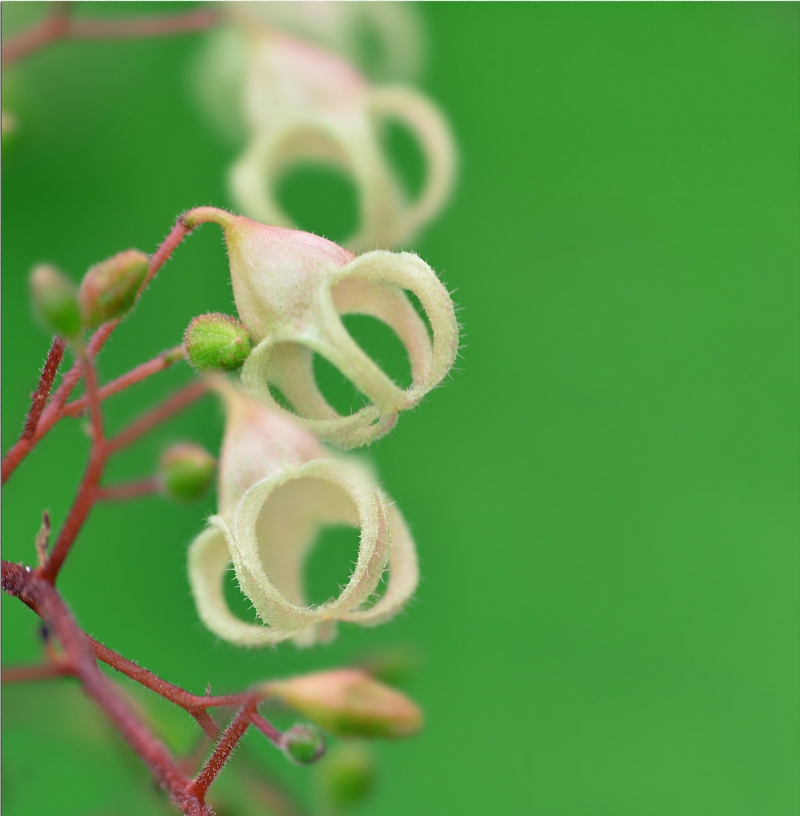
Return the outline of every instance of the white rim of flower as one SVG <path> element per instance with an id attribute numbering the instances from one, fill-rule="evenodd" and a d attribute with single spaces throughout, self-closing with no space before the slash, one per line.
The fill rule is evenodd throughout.
<path id="1" fill-rule="evenodd" d="M 268 336 L 257 345 L 243 365 L 242 381 L 247 391 L 282 411 L 269 389 L 270 381 L 279 388 L 299 414 L 293 414 L 318 436 L 346 448 L 356 447 L 377 439 L 393 427 L 399 411 L 412 407 L 445 377 L 455 359 L 458 349 L 458 326 L 452 301 L 446 289 L 431 268 L 415 254 L 376 250 L 360 256 L 333 273 L 323 308 L 327 318 L 324 325 L 307 330 Z M 342 324 L 340 314 L 365 313 L 382 320 L 399 336 L 409 358 L 413 379 L 412 385 L 404 390 L 391 380 L 353 339 Z M 317 352 L 337 367 L 372 403 L 348 416 L 339 415 L 321 393 L 314 379 L 312 352 Z M 432 341 L 426 327 L 402 289 L 412 291 L 421 303 L 433 331 Z M 341 284 L 350 285 L 349 299 L 346 288 L 342 296 Z M 338 288 L 340 310 L 334 307 Z M 377 294 L 370 306 L 369 294 Z"/>
<path id="2" fill-rule="evenodd" d="M 230 170 L 229 183 L 233 196 L 251 216 L 264 223 L 292 227 L 297 226 L 276 200 L 274 193 L 280 173 L 293 162 L 303 160 L 318 161 L 338 167 L 350 175 L 359 192 L 359 209 L 357 231 L 344 242 L 353 251 L 363 251 L 377 246 L 392 247 L 405 243 L 440 211 L 450 197 L 456 176 L 456 149 L 449 125 L 436 106 L 416 91 L 399 85 L 370 89 L 365 98 L 364 116 L 358 112 L 301 117 L 289 116 L 273 128 L 256 130 L 249 145 Z M 423 190 L 410 202 L 378 141 L 377 130 L 386 119 L 396 119 L 408 127 L 421 146 L 425 162 L 426 176 Z"/>
<path id="3" fill-rule="evenodd" d="M 242 497 L 229 523 L 217 515 L 210 519 L 210 527 L 196 538 L 189 550 L 189 580 L 199 615 L 209 629 L 223 639 L 243 645 L 270 645 L 292 637 L 301 645 L 308 645 L 332 632 L 333 621 L 340 620 L 376 625 L 395 615 L 415 589 L 418 579 L 416 552 L 408 529 L 399 513 L 359 467 L 336 460 L 316 460 L 278 476 L 257 482 Z M 291 602 L 276 588 L 263 568 L 256 538 L 256 524 L 260 511 L 274 489 L 290 481 L 305 478 L 326 480 L 341 489 L 355 505 L 361 529 L 358 558 L 349 581 L 336 599 L 316 607 L 300 606 Z M 224 596 L 224 579 L 232 562 L 241 588 L 253 604 L 264 625 L 244 622 L 231 613 Z M 386 592 L 371 606 L 366 606 L 388 564 L 390 573 Z"/>

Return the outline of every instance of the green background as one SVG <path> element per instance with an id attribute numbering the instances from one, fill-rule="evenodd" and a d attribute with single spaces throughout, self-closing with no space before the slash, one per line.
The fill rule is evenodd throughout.
<path id="1" fill-rule="evenodd" d="M 412 523 L 424 571 L 417 598 L 400 620 L 376 630 L 345 629 L 330 647 L 247 652 L 217 641 L 196 620 L 185 576 L 185 550 L 215 503 L 183 509 L 152 498 L 96 510 L 63 571 L 61 588 L 83 626 L 101 640 L 174 682 L 200 693 L 208 681 L 219 694 L 265 678 L 343 664 L 390 645 L 416 650 L 419 665 L 405 689 L 426 709 L 426 731 L 408 742 L 379 746 L 382 784 L 363 814 L 460 814 L 790 816 L 798 812 L 798 20 L 798 4 L 448 4 L 420 6 L 431 44 L 422 84 L 452 121 L 461 157 L 460 182 L 451 206 L 412 245 L 454 288 L 464 328 L 464 350 L 452 379 L 370 450 L 385 485 Z M 26 276 L 35 262 L 49 259 L 77 279 L 90 264 L 130 245 L 152 252 L 182 210 L 203 203 L 230 207 L 223 176 L 237 149 L 218 141 L 191 97 L 187 79 L 201 36 L 162 40 L 58 45 L 4 73 L 4 102 L 21 124 L 3 151 L 3 449 L 17 437 L 49 340 L 29 316 Z M 68 683 L 4 689 L 4 806 L 9 816 L 57 812 L 60 816 L 162 812 L 144 776 L 125 748 L 103 742 L 104 727 Z M 206 226 L 182 246 L 100 359 L 101 376 L 112 377 L 177 341 L 191 315 L 233 308 L 219 232 Z M 30 562 L 42 508 L 63 520 L 85 460 L 87 441 L 78 421 L 59 426 L 3 490 L 3 556 Z M 218 444 L 222 411 L 208 401 L 151 436 L 112 467 L 108 480 L 147 476 L 165 443 L 182 437 Z M 353 191 L 334 176 L 299 174 L 286 190 L 305 226 L 334 236 L 351 215 Z M 3 599 L 3 660 L 8 665 L 38 659 L 35 618 L 18 601 Z M 189 374 L 177 369 L 107 403 L 112 431 Z M 247 740 L 262 765 L 307 796 L 311 771 L 288 768 L 282 757 L 251 734 Z M 419 159 L 399 133 L 391 147 L 414 181 Z M 86 14 L 142 14 L 149 4 L 91 5 Z M 315 568 L 323 575 L 331 552 L 345 565 L 351 554 L 334 540 Z"/>

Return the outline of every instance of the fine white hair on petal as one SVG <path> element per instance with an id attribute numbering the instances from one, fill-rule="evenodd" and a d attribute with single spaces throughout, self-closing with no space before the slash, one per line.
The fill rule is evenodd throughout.
<path id="1" fill-rule="evenodd" d="M 272 408 L 300 420 L 319 438 L 349 449 L 372 442 L 393 428 L 399 412 L 413 407 L 446 376 L 458 353 L 458 325 L 451 296 L 430 266 L 413 253 L 376 250 L 358 256 L 325 239 L 300 231 L 266 225 L 213 208 L 196 208 L 183 216 L 193 224 L 208 220 L 220 224 L 225 231 L 235 303 L 255 346 L 242 368 L 242 384 L 247 391 Z M 343 314 L 366 314 L 387 324 L 397 335 L 408 355 L 413 380 L 408 388 L 401 388 L 355 341 L 342 322 Z M 363 396 L 367 404 L 347 417 L 339 414 L 320 391 L 314 375 L 314 353 L 329 361 Z M 410 301 L 407 291 L 416 296 L 427 318 L 427 325 Z M 271 390 L 276 387 L 295 414 L 280 406 Z"/>
<path id="2" fill-rule="evenodd" d="M 223 639 L 242 645 L 267 645 L 291 638 L 300 646 L 332 638 L 337 620 L 373 625 L 394 615 L 415 591 L 418 576 L 415 547 L 402 518 L 376 483 L 369 469 L 356 461 L 328 456 L 308 432 L 297 423 L 241 394 L 222 378 L 211 381 L 226 401 L 228 421 L 220 462 L 220 514 L 209 519 L 209 528 L 199 535 L 189 550 L 189 578 L 199 615 L 209 629 Z M 306 604 L 303 574 L 306 559 L 324 526 L 342 524 L 360 528 L 358 555 L 349 579 L 336 598 L 315 606 Z M 242 592 L 248 597 L 263 625 L 245 622 L 233 615 L 225 599 L 224 585 L 231 563 Z M 372 600 L 388 565 L 389 584 L 380 600 Z"/>

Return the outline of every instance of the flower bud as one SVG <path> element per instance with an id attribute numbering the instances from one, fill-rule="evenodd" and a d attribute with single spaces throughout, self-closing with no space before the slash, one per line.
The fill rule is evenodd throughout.
<path id="1" fill-rule="evenodd" d="M 161 458 L 159 470 L 163 492 L 170 498 L 183 502 L 192 502 L 200 499 L 208 489 L 212 481 L 216 466 L 216 460 L 203 448 L 192 443 L 179 443 L 167 449 Z"/>
<path id="2" fill-rule="evenodd" d="M 282 741 L 284 751 L 288 758 L 298 765 L 308 765 L 312 764 L 321 758 L 325 752 L 326 747 L 324 737 L 318 728 L 313 725 L 294 725 L 284 733 Z"/>
<path id="3" fill-rule="evenodd" d="M 366 745 L 357 743 L 342 743 L 329 751 L 323 762 L 319 765 L 318 780 L 320 798 L 328 810 L 337 813 L 357 806 L 365 800 L 375 787 L 376 777 L 376 767 L 373 755 Z"/>
<path id="4" fill-rule="evenodd" d="M 364 672 L 356 669 L 341 669 L 301 676 L 265 684 L 264 691 L 275 696 L 292 709 L 308 717 L 332 734 L 342 737 L 362 737 L 395 738 L 410 736 L 418 732 L 422 725 L 422 713 L 418 706 L 402 694 L 374 680 Z"/>
<path id="5" fill-rule="evenodd" d="M 76 286 L 72 281 L 53 267 L 45 264 L 36 267 L 31 274 L 30 279 L 31 293 L 35 312 L 40 321 L 49 329 L 66 338 L 74 338 L 80 333 L 81 325 Z"/>
<path id="6" fill-rule="evenodd" d="M 212 313 L 195 317 L 190 323 L 185 333 L 184 344 L 189 362 L 198 371 L 232 371 L 241 367 L 251 351 L 250 337 L 246 328 L 235 318 L 220 313 Z"/>
<path id="7" fill-rule="evenodd" d="M 79 298 L 82 319 L 84 327 L 91 330 L 106 322 L 124 316 L 133 305 L 148 270 L 149 258 L 145 253 L 131 249 L 119 253 L 91 267 L 85 275 L 80 287 Z"/>

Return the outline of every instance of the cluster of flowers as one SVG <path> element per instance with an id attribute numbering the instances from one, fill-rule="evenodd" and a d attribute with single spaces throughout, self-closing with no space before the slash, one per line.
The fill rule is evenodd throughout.
<path id="1" fill-rule="evenodd" d="M 356 256 L 354 250 L 399 245 L 440 208 L 452 183 L 454 162 L 449 132 L 436 108 L 412 89 L 398 87 L 374 89 L 341 57 L 280 33 L 252 15 L 270 4 L 231 4 L 232 27 L 222 33 L 244 60 L 243 101 L 251 142 L 231 174 L 233 194 L 257 220 L 213 207 L 198 207 L 183 214 L 176 228 L 186 233 L 205 223 L 216 223 L 224 231 L 238 320 L 218 313 L 193 319 L 184 338 L 184 353 L 223 399 L 228 417 L 219 468 L 219 511 L 189 548 L 189 578 L 200 618 L 217 636 L 240 645 L 267 645 L 290 639 L 303 646 L 332 638 L 337 621 L 374 625 L 395 616 L 414 591 L 419 578 L 415 546 L 403 517 L 365 465 L 332 452 L 325 444 L 350 449 L 368 444 L 392 429 L 400 412 L 413 407 L 446 376 L 458 352 L 458 326 L 451 297 L 430 266 L 413 253 L 375 249 Z M 349 249 L 291 226 L 261 183 L 299 154 L 341 163 L 352 171 L 362 190 L 362 220 Z M 32 281 L 39 311 L 50 314 L 50 324 L 79 348 L 81 334 L 127 312 L 148 280 L 148 256 L 130 249 L 91 269 L 78 291 L 47 266 L 36 269 Z M 303 577 L 304 563 L 322 527 L 335 523 L 361 528 L 358 555 L 349 580 L 336 598 L 317 606 L 307 604 Z M 404 201 L 398 183 L 378 149 L 375 131 L 382 115 L 405 117 L 428 153 L 428 183 L 417 203 Z M 402 389 L 352 338 L 341 317 L 353 313 L 371 316 L 390 326 L 409 355 L 412 383 Z M 369 402 L 350 415 L 341 415 L 329 404 L 314 378 L 314 354 L 327 359 Z M 211 478 L 208 456 L 193 461 L 191 449 L 178 449 L 162 462 L 167 482 L 183 483 L 186 468 L 207 484 Z M 230 610 L 223 590 L 230 564 L 262 623 L 242 621 Z M 347 32 L 356 12 L 349 4 L 330 4 L 333 23 L 315 33 Z M 406 292 L 414 294 L 428 321 L 416 310 Z M 224 373 L 241 371 L 238 383 Z M 272 389 L 280 391 L 285 404 L 277 402 Z"/>
<path id="2" fill-rule="evenodd" d="M 396 615 L 417 586 L 418 572 L 415 546 L 402 516 L 363 464 L 329 452 L 320 441 L 348 448 L 366 444 L 391 430 L 400 411 L 416 405 L 447 374 L 458 350 L 458 327 L 451 299 L 432 269 L 415 255 L 378 250 L 358 256 L 322 238 L 304 232 L 266 225 L 213 208 L 196 208 L 182 217 L 188 227 L 212 221 L 224 227 L 236 306 L 242 323 L 216 314 L 195 318 L 186 333 L 188 358 L 203 369 L 242 366 L 241 387 L 217 376 L 212 381 L 227 407 L 227 427 L 220 460 L 219 511 L 190 548 L 189 573 L 196 604 L 203 622 L 221 638 L 244 645 L 265 645 L 291 638 L 303 646 L 332 637 L 337 620 L 373 625 Z M 359 555 L 349 580 L 336 599 L 315 607 L 306 606 L 302 580 L 304 561 L 322 526 L 342 523 L 360 527 Z M 390 325 L 404 343 L 411 363 L 413 382 L 408 389 L 400 389 L 356 343 L 342 324 L 342 313 L 372 314 Z M 313 352 L 324 355 L 372 401 L 351 416 L 338 415 L 318 390 L 312 367 Z M 231 561 L 239 583 L 264 625 L 243 622 L 229 610 L 223 591 L 224 575 Z M 431 333 L 403 291 L 408 288 L 419 298 L 431 327 Z M 294 411 L 277 404 L 269 386 L 277 384 Z M 375 592 L 387 568 L 390 576 L 384 593 L 376 599 Z"/>
<path id="3" fill-rule="evenodd" d="M 407 79 L 419 69 L 420 39 L 412 13 L 394 4 L 223 4 L 228 25 L 214 34 L 197 71 L 207 106 L 225 128 L 237 125 L 245 149 L 230 171 L 230 192 L 238 208 L 252 219 L 203 206 L 183 216 L 187 228 L 213 221 L 224 229 L 235 301 L 241 324 L 215 314 L 195 319 L 186 334 L 187 354 L 202 369 L 213 358 L 241 371 L 241 387 L 218 378 L 213 381 L 227 408 L 227 428 L 220 459 L 219 510 L 190 548 L 188 573 L 200 617 L 217 636 L 242 645 L 272 644 L 289 638 L 304 646 L 333 637 L 337 620 L 375 625 L 395 615 L 417 587 L 418 570 L 415 546 L 403 517 L 364 465 L 329 452 L 322 442 L 349 449 L 370 443 L 393 428 L 400 411 L 413 407 L 446 376 L 458 351 L 458 327 L 451 298 L 433 270 L 414 253 L 386 251 L 408 241 L 445 204 L 454 182 L 455 152 L 449 128 L 436 107 L 417 91 L 402 85 L 372 86 L 357 67 L 357 32 L 371 25 L 385 60 L 376 72 L 392 80 Z M 275 198 L 275 181 L 290 164 L 299 160 L 325 161 L 351 174 L 360 194 L 359 226 L 345 248 L 297 229 Z M 323 525 L 344 524 L 361 527 L 358 556 L 350 578 L 337 598 L 313 608 L 305 602 L 303 564 Z M 406 390 L 398 386 L 355 342 L 340 318 L 355 312 L 385 321 L 403 342 L 410 362 L 413 383 Z M 417 200 L 409 201 L 380 146 L 380 128 L 387 119 L 399 120 L 417 137 L 425 155 L 427 180 Z M 341 416 L 320 392 L 312 370 L 314 353 L 330 361 L 370 402 L 350 416 Z M 242 621 L 228 608 L 223 590 L 224 576 L 231 562 L 242 592 L 249 598 L 263 625 Z M 425 311 L 429 327 L 404 292 L 412 291 Z M 292 411 L 276 403 L 272 389 L 277 387 Z M 387 568 L 390 576 L 381 597 L 375 595 Z"/>
<path id="4" fill-rule="evenodd" d="M 289 166 L 302 160 L 332 165 L 351 176 L 359 193 L 359 227 L 344 243 L 354 251 L 402 246 L 440 211 L 451 193 L 455 174 L 455 150 L 448 125 L 434 104 L 418 91 L 395 82 L 416 72 L 419 63 L 420 39 L 411 8 L 385 3 L 224 3 L 222 9 L 230 24 L 214 35 L 194 75 L 206 111 L 245 148 L 229 172 L 230 195 L 240 211 L 264 223 L 290 227 L 297 226 L 276 200 L 276 182 Z M 381 145 L 380 130 L 388 120 L 405 125 L 418 140 L 425 157 L 427 176 L 424 188 L 414 201 L 409 200 Z M 346 57 L 357 58 L 358 34 L 370 25 L 385 59 L 376 72 L 393 83 L 375 86 Z"/>

